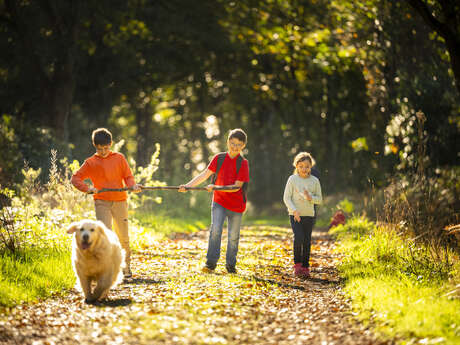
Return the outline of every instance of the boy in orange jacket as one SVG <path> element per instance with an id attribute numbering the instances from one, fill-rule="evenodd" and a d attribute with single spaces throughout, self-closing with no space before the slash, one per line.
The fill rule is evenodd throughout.
<path id="1" fill-rule="evenodd" d="M 141 192 L 141 186 L 135 183 L 133 175 L 123 154 L 111 151 L 112 139 L 112 134 L 106 128 L 98 128 L 92 132 L 92 143 L 96 150 L 95 154 L 85 160 L 85 161 L 78 171 L 72 176 L 71 181 L 76 188 L 85 193 L 93 194 L 95 204 L 96 218 L 101 221 L 110 229 L 112 229 L 112 218 L 114 225 L 114 229 L 125 252 L 125 261 L 126 265 L 123 271 L 125 278 L 131 277 L 130 260 L 131 253 L 129 244 L 127 192 L 108 192 L 96 193 L 103 188 L 112 188 L 116 189 L 126 187 L 132 188 L 133 192 Z M 89 187 L 83 180 L 90 179 L 94 187 Z"/>

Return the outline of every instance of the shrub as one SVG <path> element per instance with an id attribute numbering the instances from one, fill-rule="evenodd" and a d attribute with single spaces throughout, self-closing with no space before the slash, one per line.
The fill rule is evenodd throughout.
<path id="1" fill-rule="evenodd" d="M 433 260 L 432 249 L 404 232 L 399 230 L 399 226 L 379 225 L 363 217 L 353 217 L 345 224 L 332 228 L 329 232 L 335 236 L 349 248 L 350 256 L 345 259 L 344 265 L 370 265 L 384 271 L 406 275 L 419 282 L 443 281 L 453 277 L 455 264 L 459 257 L 448 249 L 444 249 L 442 253 L 444 260 Z"/>
<path id="2" fill-rule="evenodd" d="M 417 131 L 414 130 L 414 148 L 408 169 L 393 179 L 384 190 L 374 193 L 373 199 L 378 221 L 397 227 L 397 231 L 405 232 L 409 236 L 431 248 L 432 256 L 438 260 L 442 259 L 442 254 L 447 246 L 459 251 L 459 245 L 453 236 L 448 236 L 444 229 L 449 225 L 456 224 L 460 221 L 458 211 L 460 204 L 460 181 L 458 177 L 460 173 L 460 167 L 444 168 L 439 167 L 435 168 L 429 166 L 429 158 L 426 153 L 426 144 L 428 140 L 424 125 L 426 119 L 423 113 L 419 112 L 414 117 L 414 122 L 417 126 Z"/>
<path id="3" fill-rule="evenodd" d="M 17 222 L 15 209 L 11 205 L 11 200 L 14 196 L 14 191 L 5 188 L 0 190 L 0 195 L 4 196 L 0 200 L 0 252 L 9 252 L 12 254 L 18 252 L 24 240 L 24 231 L 17 227 Z"/>

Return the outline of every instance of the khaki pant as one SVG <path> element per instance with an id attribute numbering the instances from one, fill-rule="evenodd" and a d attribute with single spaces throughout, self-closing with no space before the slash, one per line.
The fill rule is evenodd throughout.
<path id="1" fill-rule="evenodd" d="M 96 218 L 104 223 L 108 229 L 112 229 L 112 218 L 114 222 L 114 230 L 118 237 L 121 245 L 125 252 L 125 259 L 126 267 L 130 268 L 130 260 L 131 252 L 129 243 L 128 222 L 128 206 L 127 201 L 110 201 L 95 199 L 95 206 Z"/>

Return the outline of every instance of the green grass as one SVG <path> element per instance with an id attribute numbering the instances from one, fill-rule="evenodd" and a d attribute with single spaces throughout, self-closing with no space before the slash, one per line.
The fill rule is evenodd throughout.
<path id="1" fill-rule="evenodd" d="M 168 237 L 175 233 L 191 233 L 209 227 L 210 220 L 210 216 L 208 217 L 191 214 L 186 214 L 181 217 L 172 217 L 161 213 L 157 214 L 151 212 L 147 212 L 136 212 L 134 216 L 141 226 L 145 227 L 149 232 L 153 232 L 162 237 Z"/>
<path id="2" fill-rule="evenodd" d="M 459 268 L 458 258 L 450 252 L 451 260 L 457 261 L 456 266 L 433 261 L 426 248 L 416 247 L 412 242 L 402 238 L 390 230 L 376 227 L 373 223 L 361 218 L 353 218 L 344 226 L 337 227 L 330 231 L 338 236 L 340 244 L 338 250 L 346 256 L 339 268 L 345 280 L 345 290 L 352 300 L 353 307 L 358 314 L 358 318 L 366 322 L 371 322 L 383 336 L 400 339 L 401 344 L 410 343 L 413 338 L 425 339 L 423 343 L 460 344 L 460 302 L 458 294 L 449 294 L 459 282 Z"/>
<path id="3" fill-rule="evenodd" d="M 169 237 L 176 233 L 190 233 L 209 228 L 211 220 L 211 212 L 208 206 L 207 213 L 188 211 L 178 214 L 166 213 L 162 211 L 158 212 L 154 212 L 147 210 L 136 210 L 133 216 L 140 226 L 145 227 L 147 232 L 152 232 L 161 237 Z M 282 226 L 289 227 L 289 219 L 287 214 L 263 215 L 249 215 L 245 213 L 242 220 L 242 226 L 262 225 L 273 226 Z"/>
<path id="4" fill-rule="evenodd" d="M 243 216 L 243 225 L 248 225 L 252 226 L 252 225 L 283 226 L 290 226 L 289 223 L 289 219 L 287 215 L 279 216 L 274 215 L 276 216 L 266 216 L 262 217 L 254 216 Z"/>
<path id="5" fill-rule="evenodd" d="M 71 265 L 70 252 L 50 249 L 36 249 L 24 251 L 18 255 L 3 254 L 0 258 L 0 305 L 5 306 L 13 306 L 20 303 L 34 301 L 38 299 L 47 297 L 55 293 L 59 293 L 74 286 L 75 280 Z"/>

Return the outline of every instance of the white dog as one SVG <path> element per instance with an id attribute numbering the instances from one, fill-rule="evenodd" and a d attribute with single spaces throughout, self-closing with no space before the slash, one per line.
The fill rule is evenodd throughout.
<path id="1" fill-rule="evenodd" d="M 124 261 L 124 250 L 122 250 L 119 240 L 116 234 L 110 230 L 100 221 L 89 220 L 88 219 L 70 224 L 66 232 L 70 234 L 75 234 L 72 245 L 72 262 L 75 273 L 77 277 L 77 288 L 80 287 L 85 296 L 85 302 L 90 303 L 99 300 L 104 299 L 107 295 L 110 288 L 116 286 L 123 278 L 122 270 Z M 97 284 L 92 292 L 92 282 Z"/>

